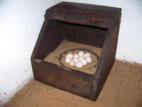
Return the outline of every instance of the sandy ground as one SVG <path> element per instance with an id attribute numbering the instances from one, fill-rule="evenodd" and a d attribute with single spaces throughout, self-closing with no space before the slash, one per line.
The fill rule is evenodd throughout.
<path id="1" fill-rule="evenodd" d="M 31 80 L 21 91 L 16 94 L 6 106 L 7 107 L 142 107 L 142 66 L 141 66 L 137 64 L 132 64 L 124 62 L 116 61 L 111 72 L 99 97 L 97 101 L 95 102 L 81 97 L 52 87 L 39 82 L 34 80 Z"/>

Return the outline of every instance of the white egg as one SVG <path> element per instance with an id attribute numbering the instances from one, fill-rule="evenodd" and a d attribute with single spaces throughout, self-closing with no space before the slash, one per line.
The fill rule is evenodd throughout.
<path id="1" fill-rule="evenodd" d="M 84 65 L 83 61 L 84 63 L 84 59 L 80 58 L 78 61 L 80 64 L 81 62 L 83 66 Z"/>
<path id="2" fill-rule="evenodd" d="M 84 67 L 87 63 L 87 61 L 85 59 L 80 62 L 83 64 Z"/>
<path id="3" fill-rule="evenodd" d="M 69 64 L 71 65 L 69 66 L 74 66 L 75 64 L 74 60 L 73 62 L 72 60 Z"/>
<path id="4" fill-rule="evenodd" d="M 84 60 L 84 57 L 79 57 L 79 60 Z"/>
<path id="5" fill-rule="evenodd" d="M 86 60 L 88 63 L 91 63 L 92 61 L 91 57 L 87 57 Z"/>
<path id="6" fill-rule="evenodd" d="M 78 63 L 74 65 L 78 68 L 82 68 L 83 66 L 83 64 L 79 62 L 80 63 Z"/>
<path id="7" fill-rule="evenodd" d="M 80 58 L 79 57 L 78 54 L 74 54 L 73 58 L 74 57 L 76 59 Z"/>
<path id="8" fill-rule="evenodd" d="M 66 58 L 73 58 L 73 55 L 72 54 L 68 54 L 67 53 Z"/>
<path id="9" fill-rule="evenodd" d="M 71 58 L 67 58 L 69 57 L 65 58 L 65 62 L 68 63 L 72 62 L 71 61 Z"/>
<path id="10" fill-rule="evenodd" d="M 73 61 L 76 63 L 78 63 L 79 59 L 78 61 L 78 58 L 73 58 Z"/>
<path id="11" fill-rule="evenodd" d="M 79 56 L 84 56 L 84 52 L 83 51 L 79 51 L 78 55 L 79 53 Z"/>
<path id="12" fill-rule="evenodd" d="M 86 58 L 91 56 L 90 53 L 85 53 L 84 57 L 86 57 Z"/>

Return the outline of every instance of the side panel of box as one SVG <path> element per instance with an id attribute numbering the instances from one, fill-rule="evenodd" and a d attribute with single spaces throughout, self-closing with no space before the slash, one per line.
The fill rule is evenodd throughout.
<path id="1" fill-rule="evenodd" d="M 97 69 L 97 71 L 95 75 L 95 80 L 97 81 L 97 88 L 94 92 L 94 100 L 96 100 L 99 95 L 99 94 L 101 91 L 101 90 L 103 87 L 110 72 L 115 60 L 115 56 L 117 47 L 117 43 L 119 30 L 120 23 L 118 20 L 116 23 L 115 21 L 115 26 L 113 28 L 109 28 L 106 40 L 104 44 L 103 51 L 101 57 L 101 61 L 100 59 L 99 65 Z M 96 85 L 94 86 L 95 88 L 96 86 Z"/>
<path id="2" fill-rule="evenodd" d="M 67 71 L 61 68 L 60 67 L 50 63 L 46 62 L 43 62 L 36 64 L 36 69 L 39 74 L 38 73 L 39 77 L 38 78 L 34 78 L 36 79 L 47 84 L 51 85 L 60 89 L 62 89 L 76 94 L 87 98 L 91 98 L 92 91 L 93 87 L 93 79 L 91 75 L 80 73 L 82 72 L 74 71 Z"/>

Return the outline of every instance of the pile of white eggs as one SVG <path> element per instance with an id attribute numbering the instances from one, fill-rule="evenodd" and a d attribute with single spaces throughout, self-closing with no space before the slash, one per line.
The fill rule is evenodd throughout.
<path id="1" fill-rule="evenodd" d="M 79 51 L 75 53 L 70 53 L 66 54 L 65 58 L 65 62 L 71 66 L 74 66 L 78 68 L 81 68 L 89 63 L 93 62 L 92 61 L 91 54 L 88 52 L 85 53 L 84 51 Z"/>

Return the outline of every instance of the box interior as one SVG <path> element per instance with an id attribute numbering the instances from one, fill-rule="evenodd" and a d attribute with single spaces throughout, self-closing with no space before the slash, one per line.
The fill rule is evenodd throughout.
<path id="1" fill-rule="evenodd" d="M 96 70 L 100 56 L 102 50 L 101 48 L 97 48 L 89 45 L 83 44 L 78 43 L 65 40 L 58 46 L 58 47 L 44 58 L 44 61 L 47 62 L 55 64 L 69 71 L 74 70 L 80 71 L 86 73 L 90 74 L 94 74 Z M 68 53 L 72 54 L 72 55 L 76 53 L 76 54 L 80 51 L 84 51 L 82 52 L 87 53 L 89 52 L 91 56 L 92 61 L 90 62 L 92 63 L 87 63 L 87 64 L 80 68 L 78 68 L 78 67 L 74 65 L 72 66 L 68 63 L 65 62 L 66 56 Z M 83 59 L 86 60 L 86 58 Z M 79 60 L 77 59 L 76 59 L 77 61 Z"/>
<path id="2" fill-rule="evenodd" d="M 59 21 L 53 20 L 48 20 L 48 23 L 47 21 L 46 26 L 43 32 L 43 35 L 40 41 L 42 41 L 39 43 L 39 47 L 35 56 L 36 59 L 44 60 L 50 53 L 57 49 L 57 48 L 64 40 L 69 41 L 86 45 L 102 50 L 106 37 L 107 29 L 91 26 L 87 25 L 83 25 L 71 23 Z M 100 51 L 99 56 L 101 56 L 101 52 Z"/>

